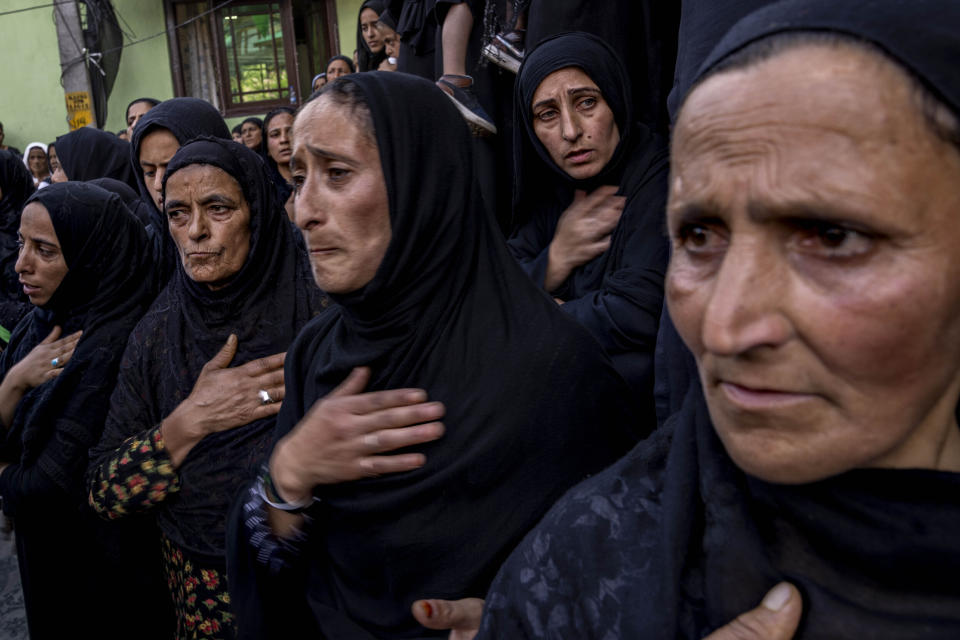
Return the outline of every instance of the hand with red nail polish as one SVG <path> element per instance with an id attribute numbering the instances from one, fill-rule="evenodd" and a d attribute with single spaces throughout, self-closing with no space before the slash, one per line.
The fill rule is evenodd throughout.
<path id="1" fill-rule="evenodd" d="M 412 606 L 412 612 L 416 620 L 426 628 L 436 630 L 451 630 L 448 640 L 473 640 L 479 629 L 483 611 L 484 600 L 477 598 L 468 598 L 459 600 L 448 600 L 432 599 L 415 601 Z"/>

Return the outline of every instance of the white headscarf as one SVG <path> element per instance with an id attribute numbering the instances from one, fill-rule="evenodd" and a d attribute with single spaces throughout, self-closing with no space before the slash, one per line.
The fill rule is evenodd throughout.
<path id="1" fill-rule="evenodd" d="M 46 156 L 48 149 L 48 145 L 41 142 L 32 142 L 27 145 L 23 154 L 23 162 L 24 164 L 30 172 L 34 182 L 35 187 L 40 188 L 46 187 L 48 183 L 42 182 L 33 175 L 28 162 L 28 159 L 31 149 L 37 147 L 42 149 Z"/>

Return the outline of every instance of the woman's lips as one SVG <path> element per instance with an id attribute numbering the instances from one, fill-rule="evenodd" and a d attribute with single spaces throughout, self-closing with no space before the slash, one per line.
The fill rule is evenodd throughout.
<path id="1" fill-rule="evenodd" d="M 720 381 L 718 385 L 728 402 L 743 410 L 759 410 L 784 408 L 808 401 L 816 397 L 814 394 L 800 393 L 764 388 L 749 387 L 730 382 Z"/>
<path id="2" fill-rule="evenodd" d="M 582 164 L 591 160 L 593 155 L 593 149 L 587 149 L 585 150 L 577 150 L 569 153 L 564 157 L 570 164 Z"/>
<path id="3" fill-rule="evenodd" d="M 40 287 L 33 286 L 26 283 L 21 283 L 24 294 L 28 296 L 28 297 L 40 291 Z"/>

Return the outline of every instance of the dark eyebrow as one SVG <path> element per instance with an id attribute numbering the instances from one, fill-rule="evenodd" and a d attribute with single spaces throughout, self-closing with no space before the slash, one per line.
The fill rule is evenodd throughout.
<path id="1" fill-rule="evenodd" d="M 574 96 L 585 94 L 594 95 L 601 95 L 600 89 L 593 87 L 575 87 L 567 90 L 567 95 Z M 534 104 L 531 108 L 533 112 L 539 107 L 555 102 L 554 98 L 548 98 Z"/>
<path id="2" fill-rule="evenodd" d="M 46 245 L 55 248 L 59 250 L 60 246 L 56 242 L 39 237 L 29 237 L 30 240 L 37 244 Z M 17 236 L 18 240 L 22 242 L 24 240 L 24 236 L 17 230 Z"/>
<path id="3" fill-rule="evenodd" d="M 307 144 L 306 143 L 306 148 L 313 156 L 342 162 L 353 165 L 356 164 L 354 160 L 345 156 L 320 148 Z"/>
<path id="4" fill-rule="evenodd" d="M 235 209 L 239 204 L 238 202 L 222 194 L 217 193 L 213 193 L 205 196 L 198 202 L 203 206 L 211 204 L 218 203 Z"/>

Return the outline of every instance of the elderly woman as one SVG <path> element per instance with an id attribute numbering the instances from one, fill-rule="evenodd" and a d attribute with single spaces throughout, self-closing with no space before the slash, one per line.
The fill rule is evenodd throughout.
<path id="1" fill-rule="evenodd" d="M 423 592 L 482 596 L 498 564 L 565 488 L 608 464 L 636 441 L 627 389 L 592 338 L 531 284 L 509 255 L 493 222 L 484 209 L 474 179 L 468 131 L 455 108 L 431 82 L 405 74 L 377 72 L 343 78 L 327 86 L 298 116 L 293 140 L 297 222 L 308 244 L 316 282 L 337 303 L 303 330 L 287 356 L 285 398 L 270 462 L 237 518 L 236 579 L 232 593 L 243 637 L 411 638 L 429 634 L 411 617 L 410 604 Z M 307 527 L 306 517 L 283 512 L 300 509 L 313 521 L 304 541 L 292 527 Z"/>
<path id="2" fill-rule="evenodd" d="M 180 146 L 201 134 L 230 140 L 230 132 L 219 112 L 209 102 L 194 98 L 175 98 L 163 102 L 144 114 L 134 129 L 131 140 L 131 161 L 136 177 L 136 186 L 143 200 L 151 205 L 150 212 L 154 221 L 150 230 L 158 247 L 157 251 L 162 277 L 166 279 L 176 271 L 178 258 L 176 249 L 168 231 L 167 219 L 162 210 L 162 185 L 167 165 Z"/>
<path id="3" fill-rule="evenodd" d="M 515 134 L 515 213 L 524 221 L 508 242 L 511 251 L 536 284 L 555 297 L 562 310 L 591 331 L 645 406 L 645 415 L 653 415 L 653 355 L 662 303 L 668 247 L 662 231 L 667 187 L 668 156 L 666 142 L 642 124 L 631 122 L 630 91 L 625 71 L 613 51 L 595 36 L 574 32 L 546 40 L 528 55 L 517 80 L 515 113 L 519 122 Z"/>
<path id="4" fill-rule="evenodd" d="M 46 187 L 49 182 L 51 175 L 47 153 L 47 145 L 40 142 L 32 142 L 27 145 L 23 155 L 23 162 L 30 172 L 35 186 L 38 188 Z"/>
<path id="5" fill-rule="evenodd" d="M 90 127 L 83 127 L 67 134 L 58 137 L 56 141 L 56 150 L 60 166 L 53 176 L 53 182 L 76 181 L 84 181 L 107 177 L 117 179 L 133 187 L 137 186 L 133 167 L 129 164 L 130 144 L 118 138 L 111 133 Z"/>
<path id="6" fill-rule="evenodd" d="M 125 538 L 138 530 L 134 520 L 121 527 L 108 527 L 85 508 L 85 475 L 88 449 L 99 440 L 127 336 L 147 309 L 156 292 L 151 248 L 145 231 L 116 196 L 89 184 L 67 183 L 40 190 L 25 205 L 19 225 L 20 254 L 15 266 L 23 289 L 35 309 L 18 324 L 0 361 L 0 421 L 2 425 L 0 488 L 4 513 L 15 520 L 17 551 L 31 638 L 125 637 L 135 623 L 138 636 L 163 637 L 165 609 L 155 593 L 163 587 L 156 575 L 126 572 L 130 560 L 156 564 L 147 547 L 140 556 L 126 556 Z"/>
<path id="7" fill-rule="evenodd" d="M 91 453 L 90 504 L 105 517 L 115 520 L 141 511 L 154 514 L 163 539 L 165 572 L 177 614 L 177 637 L 233 638 L 224 562 L 225 523 L 230 505 L 240 487 L 266 457 L 283 391 L 283 352 L 320 307 L 320 294 L 312 280 L 305 252 L 274 193 L 261 157 L 233 141 L 202 137 L 180 148 L 169 163 L 164 180 L 164 206 L 181 260 L 180 268 L 132 334 L 125 353 L 102 440 Z"/>
<path id="8" fill-rule="evenodd" d="M 960 80 L 954 64 L 960 52 L 960 6 L 950 0 L 874 1 L 869 10 L 826 0 L 802 0 L 776 4 L 740 21 L 711 54 L 681 109 L 674 133 L 668 226 L 674 249 L 667 280 L 667 302 L 679 332 L 696 357 L 700 377 L 680 414 L 622 461 L 567 494 L 512 555 L 489 592 L 481 638 L 698 638 L 731 621 L 726 638 L 960 638 L 960 541 L 960 431 L 955 413 L 960 395 L 960 228 L 954 223 L 960 206 Z M 739 617 L 763 598 L 760 609 Z"/>

